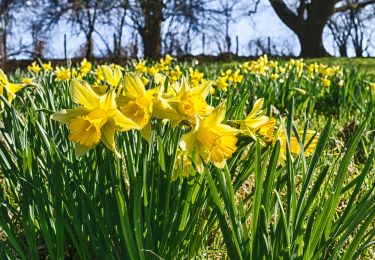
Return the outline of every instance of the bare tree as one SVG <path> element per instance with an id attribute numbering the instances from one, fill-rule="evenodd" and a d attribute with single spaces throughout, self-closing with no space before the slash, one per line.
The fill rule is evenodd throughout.
<path id="1" fill-rule="evenodd" d="M 224 24 L 225 39 L 226 47 L 226 52 L 231 52 L 231 48 L 232 44 L 230 34 L 229 36 L 230 24 L 237 21 L 241 17 L 246 15 L 250 16 L 256 13 L 260 2 L 260 0 L 249 1 L 245 4 L 244 2 L 236 0 L 224 0 L 219 2 L 219 7 L 212 12 L 219 15 L 220 24 Z"/>
<path id="2" fill-rule="evenodd" d="M 370 35 L 367 35 L 370 31 L 369 25 L 373 25 L 375 19 L 374 9 L 368 11 L 364 9 L 359 9 L 355 10 L 349 10 L 348 15 L 350 22 L 351 26 L 350 31 L 350 36 L 356 57 L 363 57 L 365 53 L 370 46 Z M 354 1 L 352 2 L 358 2 L 358 0 Z"/>
<path id="3" fill-rule="evenodd" d="M 375 16 L 374 9 L 375 11 L 375 6 L 369 6 L 359 9 L 350 9 L 344 12 L 336 14 L 328 21 L 327 26 L 329 29 L 336 45 L 337 45 L 340 56 L 347 56 L 347 51 L 351 44 L 357 57 L 362 57 L 370 45 L 370 36 L 371 26 L 374 22 Z M 359 0 L 346 0 L 347 4 L 355 5 L 362 2 Z"/>
<path id="4" fill-rule="evenodd" d="M 323 30 L 330 18 L 336 13 L 344 12 L 350 10 L 359 10 L 369 5 L 375 4 L 375 0 L 362 0 L 355 4 L 342 0 L 296 0 L 291 4 L 285 0 L 268 0 L 276 13 L 283 22 L 285 24 L 297 35 L 301 46 L 301 51 L 300 56 L 307 57 L 315 57 L 328 55 L 323 46 Z"/>
<path id="5" fill-rule="evenodd" d="M 120 2 L 118 7 L 114 7 L 114 17 L 116 17 L 115 21 L 113 25 L 115 30 L 114 39 L 114 53 L 117 57 L 121 57 L 123 55 L 122 50 L 122 40 L 123 36 L 124 28 L 126 24 L 126 20 L 127 14 L 130 8 L 128 0 L 124 0 Z"/>
<path id="6" fill-rule="evenodd" d="M 44 15 L 41 20 L 46 26 L 47 31 L 58 24 L 61 21 L 72 25 L 73 28 L 77 28 L 84 34 L 86 39 L 85 44 L 85 54 L 86 58 L 91 58 L 93 54 L 93 36 L 95 33 L 100 34 L 96 29 L 98 24 L 104 24 L 109 23 L 109 14 L 113 7 L 115 1 L 95 0 L 51 0 L 46 2 L 46 6 L 42 6 L 45 11 Z"/>
<path id="7" fill-rule="evenodd" d="M 144 54 L 144 56 L 149 57 L 156 58 L 161 55 L 161 29 L 162 23 L 164 19 L 163 14 L 163 10 L 165 3 L 161 0 L 128 0 L 126 4 L 119 6 L 123 8 L 125 7 L 130 10 L 130 18 L 132 22 L 131 25 L 140 35 L 142 39 Z"/>
<path id="8" fill-rule="evenodd" d="M 196 37 L 204 35 L 204 39 L 207 39 L 212 42 L 216 42 L 218 47 L 219 52 L 230 52 L 231 50 L 232 43 L 230 35 L 230 25 L 241 17 L 246 15 L 250 15 L 255 13 L 260 0 L 253 0 L 251 3 L 239 0 L 225 0 L 221 1 L 215 0 L 182 0 L 178 1 L 174 1 L 174 4 L 169 5 L 168 12 L 169 10 L 168 16 L 170 19 L 166 21 L 168 24 L 166 36 L 170 38 L 173 34 L 173 39 L 183 45 L 184 52 L 189 53 L 192 47 L 192 39 L 196 39 Z"/>
<path id="9" fill-rule="evenodd" d="M 0 3 L 0 57 L 3 62 L 6 62 L 7 58 L 10 56 L 8 43 L 8 39 L 11 34 L 12 30 L 13 23 L 14 23 L 17 16 L 17 12 L 19 12 L 26 3 L 22 0 L 1 0 Z"/>
<path id="10" fill-rule="evenodd" d="M 338 14 L 334 16 L 328 21 L 327 26 L 333 38 L 334 43 L 336 44 L 338 48 L 339 54 L 341 57 L 347 57 L 348 55 L 348 51 L 347 53 L 350 36 L 352 25 L 351 21 L 349 17 L 348 13 L 341 13 L 343 14 Z"/>

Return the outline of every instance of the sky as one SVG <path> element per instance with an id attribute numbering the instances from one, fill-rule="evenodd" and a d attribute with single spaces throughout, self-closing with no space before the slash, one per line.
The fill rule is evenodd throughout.
<path id="1" fill-rule="evenodd" d="M 292 51 L 294 55 L 298 55 L 300 51 L 297 37 L 292 31 L 283 24 L 273 10 L 268 1 L 261 1 L 262 3 L 259 7 L 256 15 L 242 17 L 231 23 L 230 28 L 230 35 L 232 39 L 232 51 L 235 51 L 235 37 L 239 36 L 239 55 L 249 55 L 249 42 L 258 38 L 267 39 L 267 37 L 271 37 L 271 45 L 275 45 L 280 49 L 282 45 L 286 45 Z M 77 49 L 84 44 L 84 39 L 83 35 L 72 32 L 70 27 L 64 24 L 61 24 L 50 32 L 50 38 L 46 47 L 47 52 L 45 54 L 46 58 L 64 58 L 64 34 L 67 34 L 67 56 L 70 58 L 77 56 Z M 201 36 L 199 35 L 192 39 L 192 54 L 202 54 Z M 22 26 L 18 26 L 13 34 L 22 38 L 24 42 L 28 42 L 32 39 L 28 34 L 23 31 Z M 97 35 L 94 39 L 95 44 L 94 49 L 94 55 L 100 55 L 100 50 L 104 49 L 104 44 Z M 207 42 L 205 54 L 217 54 L 217 43 Z M 329 53 L 334 54 L 333 43 L 332 39 L 326 34 L 324 44 Z M 112 43 L 112 32 L 108 32 L 105 28 L 99 28 L 104 38 L 110 43 Z M 130 33 L 130 30 L 125 30 L 124 35 L 125 42 Z M 18 58 L 25 58 L 25 55 L 19 55 Z M 350 50 L 348 55 L 354 55 Z M 375 53 L 374 47 L 371 53 Z M 15 42 L 20 41 L 17 38 Z"/>
<path id="2" fill-rule="evenodd" d="M 292 47 L 292 48 L 297 56 L 300 50 L 297 38 L 293 32 L 282 23 L 269 5 L 268 2 L 259 7 L 257 14 L 250 17 L 242 17 L 230 25 L 230 33 L 232 40 L 232 51 L 235 51 L 235 37 L 239 36 L 239 55 L 249 55 L 249 41 L 254 40 L 260 37 L 271 37 L 271 42 L 282 42 L 287 40 Z M 67 26 L 61 26 L 55 29 L 54 36 L 48 48 L 50 51 L 49 55 L 53 55 L 55 59 L 64 57 L 63 43 L 64 39 L 64 34 L 67 34 L 68 41 L 67 48 L 67 53 L 70 58 L 75 56 L 78 47 L 84 43 L 84 39 L 83 35 L 73 35 Z M 198 36 L 198 38 L 192 39 L 193 44 L 192 49 L 192 55 L 201 54 L 202 52 L 201 36 Z M 206 43 L 206 52 L 215 54 L 215 50 L 217 53 L 217 45 Z M 97 50 L 105 48 L 98 36 L 96 38 L 96 54 L 99 54 Z M 111 39 L 112 33 L 108 34 L 103 37 Z M 124 32 L 125 37 L 130 32 Z"/>

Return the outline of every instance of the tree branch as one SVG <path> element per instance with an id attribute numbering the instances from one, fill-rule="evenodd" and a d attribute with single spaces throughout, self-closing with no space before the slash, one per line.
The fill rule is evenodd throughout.
<path id="1" fill-rule="evenodd" d="M 347 11 L 351 10 L 354 11 L 365 7 L 372 4 L 375 4 L 375 0 L 368 0 L 368 1 L 357 3 L 346 4 L 346 5 L 338 7 L 334 9 L 334 13 L 344 12 Z"/>
<path id="2" fill-rule="evenodd" d="M 298 23 L 298 18 L 288 7 L 282 0 L 269 0 L 270 3 L 276 13 L 279 17 L 287 26 L 293 30 L 295 29 Z"/>

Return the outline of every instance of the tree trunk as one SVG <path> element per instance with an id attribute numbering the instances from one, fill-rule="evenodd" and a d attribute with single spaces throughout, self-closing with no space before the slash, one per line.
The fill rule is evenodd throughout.
<path id="1" fill-rule="evenodd" d="M 5 63 L 7 59 L 7 34 L 6 29 L 2 29 L 4 30 L 1 30 L 1 49 L 0 47 L 1 54 L 0 52 L 2 62 L 4 62 Z"/>
<path id="2" fill-rule="evenodd" d="M 91 60 L 91 59 L 93 55 L 93 32 L 94 30 L 90 28 L 86 36 L 86 41 L 85 54 L 85 58 L 89 60 Z"/>
<path id="3" fill-rule="evenodd" d="M 300 43 L 301 49 L 300 56 L 303 57 L 319 57 L 326 56 L 328 55 L 324 48 L 323 43 L 323 34 L 324 24 L 322 25 L 318 23 L 312 23 L 312 25 L 310 21 L 310 24 L 305 26 L 301 26 L 301 28 L 296 30 L 295 32 L 297 35 Z"/>
<path id="4" fill-rule="evenodd" d="M 355 57 L 363 57 L 363 51 L 364 53 L 362 46 L 360 45 L 356 45 L 358 46 L 354 46 L 355 53 Z"/>
<path id="5" fill-rule="evenodd" d="M 144 15 L 144 19 L 145 23 L 143 28 L 140 28 L 140 36 L 141 34 L 144 50 L 144 56 L 150 58 L 159 58 L 161 55 L 161 26 L 163 17 L 162 16 L 162 12 L 163 4 L 162 0 L 151 0 L 149 1 L 144 1 L 141 7 Z"/>
<path id="6" fill-rule="evenodd" d="M 4 13 L 2 18 L 2 22 L 3 28 L 0 28 L 1 40 L 0 53 L 3 66 L 6 64 L 8 56 L 7 47 L 7 43 L 8 29 L 9 21 L 8 10 L 6 9 Z M 9 7 L 4 7 L 7 8 L 8 8 Z"/>
<path id="7" fill-rule="evenodd" d="M 332 15 L 333 15 L 335 2 L 334 0 L 322 0 L 300 1 L 300 5 L 294 13 L 283 0 L 269 0 L 271 5 L 276 13 L 283 22 L 287 26 L 297 35 L 301 46 L 301 50 L 300 57 L 316 57 L 327 56 L 328 54 L 325 50 L 323 44 L 323 31 L 325 26 Z"/>
<path id="8" fill-rule="evenodd" d="M 339 48 L 339 52 L 341 57 L 348 57 L 347 52 L 347 48 L 346 44 L 342 44 L 344 45 L 340 45 Z"/>

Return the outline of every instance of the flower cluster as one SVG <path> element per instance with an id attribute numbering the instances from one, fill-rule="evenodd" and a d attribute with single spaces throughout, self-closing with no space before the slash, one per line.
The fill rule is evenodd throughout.
<path id="1" fill-rule="evenodd" d="M 43 73 L 53 75 L 54 81 L 68 83 L 72 100 L 79 106 L 54 113 L 52 119 L 67 124 L 69 131 L 68 139 L 75 143 L 76 156 L 82 156 L 101 142 L 118 156 L 122 156 L 116 149 L 115 138 L 116 132 L 135 130 L 139 130 L 141 135 L 148 143 L 152 142 L 152 122 L 169 122 L 167 127 L 182 128 L 184 133 L 179 142 L 174 178 L 181 176 L 189 176 L 197 172 L 202 173 L 209 162 L 220 168 L 225 167 L 226 162 L 236 152 L 240 136 L 247 136 L 255 140 L 259 139 L 262 145 L 273 145 L 278 139 L 282 145 L 279 161 L 282 165 L 286 159 L 287 145 L 292 155 L 304 154 L 309 156 L 315 147 L 317 134 L 308 131 L 302 147 L 299 136 L 293 135 L 288 143 L 282 121 L 266 115 L 264 108 L 264 99 L 258 99 L 254 101 L 252 110 L 241 120 L 226 120 L 226 101 L 220 93 L 231 88 L 240 88 L 245 77 L 266 78 L 272 81 L 281 81 L 292 74 L 312 80 L 316 77 L 320 77 L 324 86 L 342 72 L 340 68 L 314 64 L 307 65 L 301 60 L 292 60 L 282 65 L 275 61 L 269 61 L 266 55 L 257 60 L 246 62 L 235 68 L 221 71 L 216 78 L 211 78 L 196 68 L 197 63 L 177 63 L 176 59 L 168 55 L 157 62 L 149 64 L 142 60 L 123 67 L 116 64 L 94 66 L 85 59 L 77 66 L 67 67 L 57 66 L 54 70 L 50 62 L 39 65 L 36 61 L 27 68 L 33 77 L 23 79 L 24 84 L 15 84 L 9 83 L 4 73 L 0 73 L 0 95 L 6 90 L 10 102 L 15 93 L 26 84 L 33 84 L 34 78 Z M 213 97 L 222 102 L 214 108 L 211 101 Z M 299 93 L 304 93 L 304 89 L 298 88 Z"/>
<path id="2" fill-rule="evenodd" d="M 178 177 L 181 172 L 183 176 L 189 176 L 193 168 L 199 173 L 203 172 L 206 164 L 211 163 L 219 168 L 225 167 L 226 160 L 230 158 L 237 149 L 238 135 L 247 135 L 254 139 L 261 138 L 263 145 L 271 144 L 278 140 L 282 141 L 282 149 L 286 151 L 284 131 L 280 131 L 281 127 L 276 131 L 276 120 L 264 115 L 263 108 L 264 99 L 256 100 L 252 111 L 242 120 L 235 120 L 225 124 L 226 106 L 225 100 L 216 107 L 210 106 L 207 102 L 211 87 L 211 81 L 205 81 L 194 87 L 190 83 L 184 76 L 178 82 L 170 83 L 166 82 L 166 77 L 159 73 L 155 73 L 155 86 L 147 90 L 144 82 L 139 74 L 130 72 L 124 73 L 117 67 L 101 66 L 102 79 L 108 86 L 107 92 L 99 94 L 85 81 L 78 79 L 72 79 L 70 83 L 70 90 L 73 101 L 80 106 L 72 109 L 65 109 L 54 114 L 52 118 L 68 125 L 69 131 L 69 139 L 75 143 L 76 155 L 81 156 L 101 142 L 109 149 L 121 156 L 116 149 L 114 138 L 116 131 L 140 130 L 142 137 L 150 143 L 151 139 L 152 126 L 151 121 L 155 118 L 170 122 L 170 127 L 183 127 L 186 133 L 181 136 L 174 177 Z M 302 148 L 295 148 L 291 149 L 293 153 L 298 154 Z M 299 142 L 293 139 L 292 146 L 298 146 Z M 285 157 L 285 152 L 283 152 L 281 159 Z"/>

